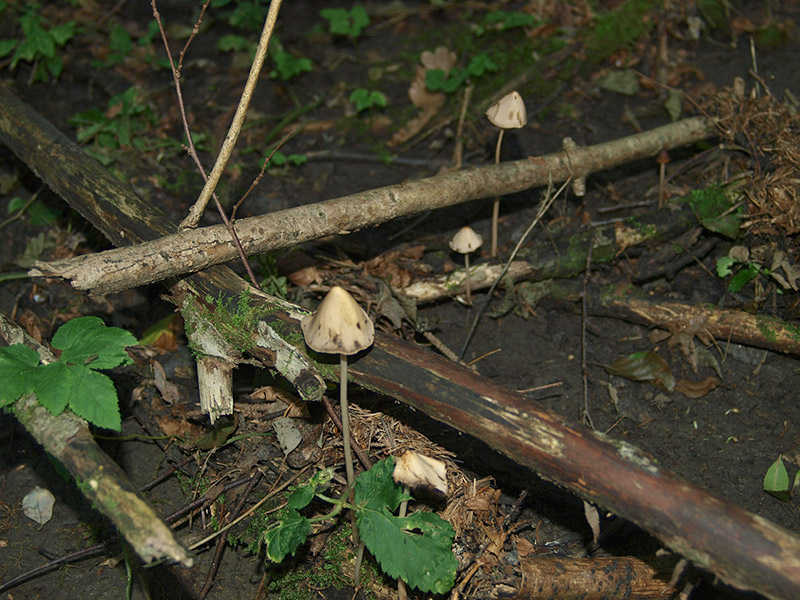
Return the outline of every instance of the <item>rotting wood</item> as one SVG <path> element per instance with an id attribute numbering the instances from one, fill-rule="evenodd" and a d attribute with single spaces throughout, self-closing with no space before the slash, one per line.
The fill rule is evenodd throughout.
<path id="1" fill-rule="evenodd" d="M 235 221 L 235 230 L 247 256 L 296 245 L 332 234 L 346 234 L 365 227 L 387 222 L 399 217 L 477 199 L 508 194 L 574 177 L 578 178 L 634 160 L 654 156 L 663 148 L 672 148 L 707 139 L 714 133 L 714 122 L 704 117 L 694 117 L 646 132 L 588 147 L 580 147 L 568 155 L 564 152 L 453 172 L 359 193 L 318 203 Z M 117 224 L 112 239 L 118 249 L 38 264 L 29 273 L 69 279 L 75 288 L 98 294 L 117 292 L 230 261 L 237 257 L 236 249 L 225 226 L 219 225 L 177 233 L 174 224 L 166 223 L 148 233 L 129 222 Z M 59 132 L 51 131 L 46 134 L 33 124 L 37 116 L 4 86 L 0 84 L 0 139 L 20 156 L 37 152 L 52 159 L 33 166 L 38 176 L 51 187 L 61 173 L 79 170 L 82 151 Z M 88 172 L 92 196 L 80 203 L 83 216 L 92 222 L 90 209 L 101 210 L 114 200 L 114 189 L 98 164 Z M 65 200 L 81 193 L 77 190 L 65 190 Z M 153 224 L 144 214 L 142 222 Z"/>
<path id="2" fill-rule="evenodd" d="M 555 598 L 562 600 L 665 600 L 673 598 L 678 591 L 668 583 L 672 571 L 659 569 L 639 558 L 633 557 L 568 558 L 541 556 L 533 556 L 521 560 L 519 567 L 522 572 L 522 579 L 518 589 L 493 597 L 498 598 L 534 600 L 549 600 Z"/>
<path id="3" fill-rule="evenodd" d="M 800 596 L 800 537 L 660 469 L 651 459 L 636 448 L 571 423 L 522 396 L 408 342 L 379 334 L 373 348 L 354 362 L 351 369 L 355 382 L 419 409 L 435 419 L 480 439 L 496 450 L 583 497 L 641 526 L 675 551 L 736 587 L 756 591 L 772 599 L 794 600 Z M 98 204 L 93 192 L 98 165 L 73 146 L 69 151 L 83 159 L 61 175 L 54 169 L 48 170 L 48 185 L 89 217 L 90 221 L 109 238 L 127 241 L 134 233 L 114 227 L 122 221 L 131 223 L 139 235 L 156 237 L 156 228 L 146 232 L 148 222 L 160 229 L 173 227 L 158 209 L 137 197 L 129 187 L 107 174 L 105 183 L 113 186 L 113 198 Z M 189 295 L 236 298 L 247 284 L 227 268 L 217 266 L 188 277 L 171 288 L 176 299 Z M 261 321 L 304 355 L 297 313 L 276 298 L 253 292 L 254 301 L 264 302 L 269 310 Z M 52 157 L 19 143 L 12 148 L 38 173 Z M 61 134 L 39 116 L 30 126 L 47 130 L 23 133 L 41 139 Z M 335 380 L 335 368 L 321 363 L 314 363 L 327 380 Z M 139 214 L 149 215 L 147 221 L 138 221 Z M 265 347 L 263 354 L 268 358 L 273 350 Z"/>
<path id="4" fill-rule="evenodd" d="M 112 521 L 134 550 L 146 562 L 165 559 L 177 561 L 186 566 L 193 565 L 193 559 L 175 538 L 172 531 L 156 514 L 148 502 L 141 497 L 120 467 L 98 446 L 84 421 L 67 410 L 56 417 L 39 403 L 31 393 L 14 404 L 13 413 L 33 437 L 69 471 L 83 494 L 104 514 Z M 9 345 L 21 343 L 36 350 L 46 360 L 56 360 L 49 350 L 31 338 L 18 326 L 0 312 L 0 340 Z"/>

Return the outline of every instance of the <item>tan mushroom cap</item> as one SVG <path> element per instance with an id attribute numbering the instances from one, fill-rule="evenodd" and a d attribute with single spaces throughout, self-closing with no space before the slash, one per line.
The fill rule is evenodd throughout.
<path id="1" fill-rule="evenodd" d="M 395 458 L 395 464 L 393 472 L 393 478 L 395 482 L 413 489 L 423 488 L 442 496 L 447 496 L 448 490 L 446 471 L 446 466 L 443 461 L 419 454 L 411 450 L 407 450 L 406 452 Z"/>
<path id="2" fill-rule="evenodd" d="M 339 286 L 334 286 L 325 297 L 314 314 L 307 316 L 300 322 L 306 344 L 315 351 L 324 353 L 352 355 L 370 346 L 374 340 L 374 325 L 363 310 L 348 292 Z"/>
<path id="3" fill-rule="evenodd" d="M 449 244 L 451 249 L 456 252 L 463 254 L 467 254 L 472 252 L 477 249 L 483 244 L 483 237 L 477 233 L 469 226 L 464 226 L 453 237 Z"/>
<path id="4" fill-rule="evenodd" d="M 516 91 L 512 91 L 490 107 L 485 114 L 492 124 L 502 129 L 523 128 L 527 123 L 527 115 L 524 102 L 520 94 Z"/>

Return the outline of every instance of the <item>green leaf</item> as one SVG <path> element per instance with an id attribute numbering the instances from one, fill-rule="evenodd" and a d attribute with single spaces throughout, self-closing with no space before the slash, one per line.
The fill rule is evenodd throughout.
<path id="1" fill-rule="evenodd" d="M 275 526 L 264 533 L 263 542 L 266 547 L 266 555 L 271 561 L 279 563 L 289 554 L 294 554 L 299 545 L 305 541 L 310 531 L 310 521 L 294 510 L 290 510 L 287 517 L 278 522 Z"/>
<path id="2" fill-rule="evenodd" d="M 639 382 L 647 382 L 668 392 L 674 391 L 675 383 L 674 376 L 665 360 L 656 352 L 644 351 L 631 354 L 625 357 L 620 358 L 605 366 L 606 371 L 611 374 Z"/>
<path id="3" fill-rule="evenodd" d="M 113 51 L 122 55 L 126 55 L 131 51 L 133 44 L 130 36 L 125 28 L 118 24 L 113 24 L 109 33 L 109 48 Z"/>
<path id="4" fill-rule="evenodd" d="M 109 429 L 117 431 L 121 430 L 121 419 L 117 394 L 113 383 L 109 377 L 85 367 L 77 365 L 67 365 L 72 375 L 72 393 L 68 399 L 68 406 L 72 412 L 98 427 Z"/>
<path id="5" fill-rule="evenodd" d="M 485 71 L 494 72 L 498 69 L 497 64 L 486 54 L 479 54 L 472 58 L 467 69 L 470 75 L 477 77 L 483 75 Z"/>
<path id="6" fill-rule="evenodd" d="M 40 202 L 33 202 L 27 211 L 30 217 L 31 224 L 36 225 L 52 225 L 57 219 L 59 212 L 52 210 L 44 204 Z"/>
<path id="7" fill-rule="evenodd" d="M 217 48 L 223 52 L 247 50 L 251 43 L 249 40 L 241 35 L 230 34 L 221 37 L 217 43 Z"/>
<path id="8" fill-rule="evenodd" d="M 759 264 L 754 262 L 747 265 L 731 277 L 728 288 L 731 293 L 737 293 L 750 281 L 757 277 L 761 268 Z"/>
<path id="9" fill-rule="evenodd" d="M 0 347 L 0 379 L 3 383 L 0 387 L 0 406 L 5 406 L 15 401 L 22 396 L 33 391 L 33 374 L 36 370 L 40 360 L 39 354 L 34 350 L 22 344 L 17 344 L 7 347 Z"/>
<path id="10" fill-rule="evenodd" d="M 49 35 L 57 45 L 62 46 L 74 36 L 76 23 L 74 20 L 66 23 L 52 27 L 49 31 Z"/>
<path id="11" fill-rule="evenodd" d="M 19 196 L 15 196 L 10 200 L 8 204 L 7 209 L 8 214 L 11 214 L 21 209 L 25 206 L 26 201 Z"/>
<path id="12" fill-rule="evenodd" d="M 728 256 L 718 257 L 716 264 L 716 271 L 718 276 L 722 278 L 726 277 L 732 274 L 732 267 L 738 260 Z"/>
<path id="13" fill-rule="evenodd" d="M 40 366 L 35 373 L 34 390 L 36 392 L 37 400 L 55 416 L 61 414 L 67 406 L 70 396 L 73 392 L 74 379 L 73 374 L 65 363 L 58 361 L 49 364 Z"/>
<path id="14" fill-rule="evenodd" d="M 132 362 L 124 347 L 137 345 L 136 339 L 131 333 L 117 327 L 107 327 L 99 317 L 81 317 L 71 320 L 60 327 L 53 337 L 51 342 L 54 347 L 62 350 L 60 361 L 71 364 L 85 365 L 92 369 L 107 369 Z"/>
<path id="15" fill-rule="evenodd" d="M 287 504 L 291 509 L 300 510 L 308 505 L 313 500 L 315 493 L 315 488 L 311 485 L 302 485 L 294 490 L 287 499 Z"/>
<path id="16" fill-rule="evenodd" d="M 365 27 L 369 25 L 370 21 L 367 11 L 363 6 L 357 5 L 350 10 L 350 16 L 352 23 L 350 33 L 353 37 L 357 37 Z"/>
<path id="17" fill-rule="evenodd" d="M 436 514 L 427 512 L 416 512 L 404 518 L 395 516 L 389 511 L 394 511 L 402 500 L 409 498 L 392 479 L 394 459 L 390 457 L 375 464 L 370 470 L 359 475 L 355 487 L 355 500 L 359 533 L 366 546 L 375 557 L 385 573 L 394 578 L 402 577 L 407 584 L 424 592 L 445 593 L 454 585 L 457 561 L 451 550 L 454 533 L 452 526 Z"/>
<path id="18" fill-rule="evenodd" d="M 13 40 L 0 40 L 0 58 L 4 57 L 11 53 L 17 45 L 19 41 L 11 39 Z"/>
<path id="19" fill-rule="evenodd" d="M 781 456 L 779 456 L 777 460 L 769 467 L 764 477 L 763 484 L 764 491 L 773 496 L 783 501 L 789 501 L 789 477 Z"/>

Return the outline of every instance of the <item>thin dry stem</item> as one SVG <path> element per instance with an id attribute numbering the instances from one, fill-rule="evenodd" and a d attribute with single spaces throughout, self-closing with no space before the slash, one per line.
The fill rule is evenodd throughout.
<path id="1" fill-rule="evenodd" d="M 195 204 L 191 207 L 188 215 L 181 224 L 181 229 L 192 228 L 196 227 L 203 212 L 216 187 L 227 164 L 242 128 L 266 55 L 269 42 L 275 25 L 282 0 L 271 0 L 269 9 L 244 90 L 234 115 L 231 126 L 225 138 L 213 168 Z"/>

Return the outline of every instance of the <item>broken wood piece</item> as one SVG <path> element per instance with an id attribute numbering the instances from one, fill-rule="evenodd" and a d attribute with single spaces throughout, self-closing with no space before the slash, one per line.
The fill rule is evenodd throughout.
<path id="1" fill-rule="evenodd" d="M 704 117 L 693 117 L 646 132 L 588 147 L 578 147 L 567 157 L 564 152 L 443 174 L 255 217 L 237 220 L 234 226 L 245 253 L 249 256 L 295 245 L 333 234 L 346 234 L 361 228 L 387 222 L 399 217 L 478 199 L 507 194 L 566 180 L 577 172 L 583 176 L 631 161 L 656 155 L 664 147 L 671 148 L 696 142 L 714 135 L 714 122 Z M 116 224 L 111 238 L 115 245 L 125 247 L 63 260 L 37 263 L 29 274 L 68 279 L 75 288 L 98 294 L 117 292 L 230 261 L 237 257 L 237 251 L 224 224 L 177 233 L 175 224 L 162 222 L 146 231 L 127 222 Z M 55 128 L 44 125 L 40 117 L 11 93 L 5 85 L 0 85 L 0 139 L 19 156 L 30 156 L 38 152 L 45 159 L 30 165 L 40 178 L 53 189 L 62 172 L 75 172 L 81 168 L 83 152 Z M 81 206 L 82 215 L 96 225 L 98 213 L 117 200 L 118 191 L 100 164 L 88 168 L 93 190 L 78 190 L 85 180 L 75 179 L 72 183 L 60 182 L 64 198 Z M 143 224 L 154 225 L 154 219 L 147 215 L 137 215 Z"/>
<path id="2" fill-rule="evenodd" d="M 756 591 L 772 599 L 794 600 L 800 596 L 800 537 L 660 469 L 649 457 L 631 445 L 616 441 L 572 423 L 522 396 L 412 344 L 386 335 L 378 335 L 373 349 L 352 364 L 355 382 L 401 401 L 485 443 L 542 476 L 635 523 L 663 541 L 668 547 L 737 587 Z M 62 149 L 75 160 L 64 164 L 64 172 L 55 167 L 48 136 L 67 139 L 38 114 L 19 134 L 25 139 L 10 146 L 36 172 L 47 173 L 49 187 L 66 199 L 112 241 L 123 243 L 135 236 L 155 237 L 158 230 L 174 227 L 156 207 L 138 198 L 127 185 L 113 177 L 71 143 Z M 172 285 L 173 300 L 182 306 L 181 298 L 188 294 L 201 298 L 237 298 L 248 285 L 226 267 L 212 267 Z M 306 356 L 300 339 L 299 310 L 274 297 L 253 293 L 267 308 L 261 320 L 289 346 L 295 344 L 296 354 Z M 272 369 L 274 349 L 255 347 L 248 352 Z M 94 193 L 97 175 L 112 194 L 99 203 Z M 335 367 L 316 362 L 316 368 L 328 381 L 336 381 Z M 316 376 L 304 371 L 295 378 L 301 384 Z M 0 129 L 6 128 L 6 113 L 0 110 Z M 25 140 L 42 140 L 28 144 Z"/>
<path id="3" fill-rule="evenodd" d="M 674 597 L 678 590 L 668 584 L 672 570 L 662 570 L 639 558 L 631 557 L 567 558 L 542 556 L 531 556 L 520 559 L 519 567 L 522 572 L 521 582 L 517 590 L 503 590 L 502 595 L 492 596 L 511 599 L 548 600 L 555 598 L 562 600 L 667 600 Z"/>
<path id="4" fill-rule="evenodd" d="M 84 421 L 67 410 L 55 417 L 37 401 L 33 393 L 18 400 L 13 406 L 13 413 L 32 436 L 69 471 L 81 491 L 95 507 L 108 517 L 142 560 L 146 563 L 164 559 L 176 561 L 186 566 L 192 566 L 194 560 L 175 538 L 172 531 L 156 514 L 148 502 L 141 497 L 120 467 L 98 446 Z M 9 345 L 21 343 L 36 350 L 44 359 L 56 360 L 49 350 L 31 338 L 18 326 L 0 312 L 0 340 Z"/>

